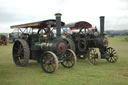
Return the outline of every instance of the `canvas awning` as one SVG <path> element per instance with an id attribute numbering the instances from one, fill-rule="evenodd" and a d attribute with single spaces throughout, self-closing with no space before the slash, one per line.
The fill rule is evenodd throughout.
<path id="1" fill-rule="evenodd" d="M 68 28 L 68 26 L 71 30 L 84 28 L 91 28 L 93 26 L 91 24 L 85 21 L 81 21 L 77 22 L 71 23 L 65 25 L 64 28 Z"/>
<path id="2" fill-rule="evenodd" d="M 50 24 L 50 27 L 55 27 L 56 25 L 56 20 L 54 19 L 50 19 L 48 20 L 40 21 L 31 23 L 23 24 L 10 26 L 12 29 L 17 28 L 37 28 L 37 29 L 41 28 L 45 28 L 49 27 Z M 66 24 L 63 22 L 61 22 L 61 26 L 64 26 Z"/>

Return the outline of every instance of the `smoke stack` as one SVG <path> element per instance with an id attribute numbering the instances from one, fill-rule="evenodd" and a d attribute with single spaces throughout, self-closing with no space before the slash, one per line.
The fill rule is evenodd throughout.
<path id="1" fill-rule="evenodd" d="M 57 31 L 56 36 L 59 37 L 61 36 L 61 15 L 63 14 L 59 13 L 57 13 L 55 14 L 56 18 L 56 27 Z"/>
<path id="2" fill-rule="evenodd" d="M 100 34 L 102 34 L 103 36 L 104 32 L 104 19 L 105 17 L 104 16 L 100 16 Z"/>

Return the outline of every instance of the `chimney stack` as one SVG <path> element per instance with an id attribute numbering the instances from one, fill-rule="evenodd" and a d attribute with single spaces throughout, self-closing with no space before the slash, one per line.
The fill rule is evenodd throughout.
<path id="1" fill-rule="evenodd" d="M 56 33 L 57 31 L 56 36 L 59 37 L 61 36 L 61 18 L 62 14 L 61 13 L 57 13 L 55 14 L 56 18 Z"/>
<path id="2" fill-rule="evenodd" d="M 103 35 L 104 33 L 104 19 L 105 17 L 104 16 L 100 16 L 100 34 Z"/>

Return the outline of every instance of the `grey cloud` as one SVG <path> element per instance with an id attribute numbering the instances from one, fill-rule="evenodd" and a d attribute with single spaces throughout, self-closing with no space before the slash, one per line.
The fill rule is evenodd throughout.
<path id="1" fill-rule="evenodd" d="M 107 29 L 112 28 L 115 30 L 124 29 L 128 29 L 128 16 L 122 16 L 120 17 L 114 17 L 108 18 L 105 24 L 106 28 L 109 28 Z"/>
<path id="2" fill-rule="evenodd" d="M 120 7 L 120 10 L 124 10 L 127 11 L 128 9 L 128 0 L 120 0 L 120 4 L 122 4 L 122 7 Z"/>
<path id="3" fill-rule="evenodd" d="M 30 19 L 31 17 L 30 16 L 26 16 L 18 13 L 16 12 L 4 11 L 0 11 L 0 23 L 10 23 L 14 22 L 25 21 L 26 19 L 26 21 Z"/>
<path id="4" fill-rule="evenodd" d="M 122 2 L 128 2 L 128 0 L 119 0 Z"/>
<path id="5" fill-rule="evenodd" d="M 15 9 L 4 6 L 1 5 L 0 8 L 0 23 L 2 24 L 4 24 L 8 23 L 6 24 L 11 23 L 18 22 L 27 21 L 34 20 L 34 18 L 30 15 L 26 15 L 23 13 L 21 13 L 23 12 L 19 10 L 21 9 Z"/>

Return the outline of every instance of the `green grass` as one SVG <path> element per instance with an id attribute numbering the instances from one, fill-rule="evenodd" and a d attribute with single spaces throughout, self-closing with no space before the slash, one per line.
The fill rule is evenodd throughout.
<path id="1" fill-rule="evenodd" d="M 69 69 L 67 69 L 59 65 L 59 67 L 56 71 L 56 72 L 52 74 L 48 74 L 42 71 L 42 70 L 39 64 L 35 61 L 30 61 L 30 62 L 27 67 L 17 67 L 14 63 L 12 57 L 12 44 L 10 44 L 7 46 L 0 46 L 0 85 L 128 85 L 128 41 L 123 41 L 124 37 L 120 36 L 112 38 L 109 38 L 110 43 L 109 41 L 110 46 L 111 46 L 118 50 L 117 51 L 119 55 L 119 61 L 113 64 L 109 63 L 105 60 L 100 60 L 98 64 L 99 65 L 94 66 L 89 64 L 87 60 L 78 60 L 77 64 L 73 68 Z"/>

